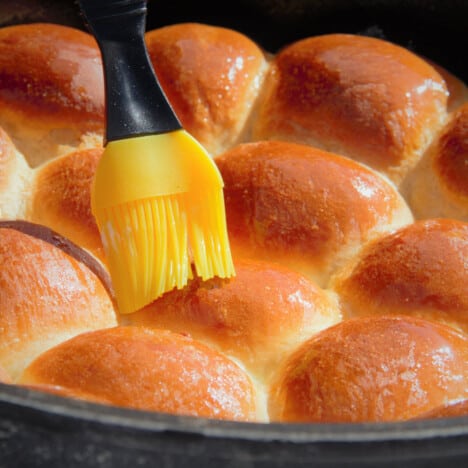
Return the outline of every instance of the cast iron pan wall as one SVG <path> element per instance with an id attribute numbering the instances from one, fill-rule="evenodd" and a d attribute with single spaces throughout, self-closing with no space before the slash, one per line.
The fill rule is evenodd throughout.
<path id="1" fill-rule="evenodd" d="M 288 468 L 311 467 L 363 468 L 372 467 L 391 468 L 464 468 L 468 459 L 468 418 L 443 419 L 426 422 L 379 424 L 266 425 L 228 422 L 141 412 L 74 401 L 25 389 L 17 389 L 14 395 L 5 385 L 0 386 L 0 468 L 17 468 L 157 468 Z"/>

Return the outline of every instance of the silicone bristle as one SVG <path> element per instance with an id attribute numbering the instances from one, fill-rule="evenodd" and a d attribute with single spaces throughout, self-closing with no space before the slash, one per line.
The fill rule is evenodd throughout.
<path id="1" fill-rule="evenodd" d="M 223 278 L 234 276 L 235 271 L 231 255 L 226 223 L 224 200 L 222 188 L 201 190 L 195 194 L 191 192 L 189 203 L 189 215 L 188 232 L 189 240 L 197 273 L 203 280 L 216 276 Z"/>
<path id="2" fill-rule="evenodd" d="M 102 210 L 98 221 L 120 313 L 128 313 L 136 311 L 175 287 L 182 288 L 192 276 L 188 254 L 187 218 L 185 210 L 180 207 L 183 202 L 183 195 L 174 195 L 137 201 Z"/>

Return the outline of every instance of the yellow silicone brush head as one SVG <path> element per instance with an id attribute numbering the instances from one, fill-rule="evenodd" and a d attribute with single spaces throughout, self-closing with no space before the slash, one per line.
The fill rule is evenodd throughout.
<path id="1" fill-rule="evenodd" d="M 227 232 L 222 179 L 216 166 L 204 149 L 183 129 L 171 133 L 138 137 L 111 142 L 107 145 L 97 169 L 92 192 L 92 208 L 100 230 L 120 312 L 129 313 L 139 309 L 173 288 L 182 288 L 192 276 L 192 261 L 197 275 L 205 279 L 215 276 L 226 278 L 235 275 Z M 132 158 L 124 157 L 132 153 Z"/>

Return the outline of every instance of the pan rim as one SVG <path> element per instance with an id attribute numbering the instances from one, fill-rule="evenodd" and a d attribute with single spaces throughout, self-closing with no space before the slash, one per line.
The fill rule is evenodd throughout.
<path id="1" fill-rule="evenodd" d="M 91 424 L 110 426 L 117 429 L 156 433 L 171 431 L 183 434 L 194 434 L 212 438 L 220 437 L 228 439 L 239 439 L 260 442 L 283 441 L 297 444 L 326 442 L 343 443 L 364 443 L 392 441 L 415 441 L 452 438 L 468 436 L 468 416 L 394 422 L 342 423 L 276 423 L 240 422 L 152 412 L 101 404 L 64 397 L 14 385 L 0 383 L 0 414 L 3 405 L 10 405 L 19 410 L 36 412 Z"/>

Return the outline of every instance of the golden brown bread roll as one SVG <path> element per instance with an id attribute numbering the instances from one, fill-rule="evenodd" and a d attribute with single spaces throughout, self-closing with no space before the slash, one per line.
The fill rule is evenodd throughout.
<path id="1" fill-rule="evenodd" d="M 111 328 L 84 333 L 48 350 L 32 362 L 21 377 L 20 383 L 30 385 L 45 384 L 63 387 L 78 395 L 90 395 L 92 399 L 103 399 L 120 406 L 177 414 L 201 416 L 210 418 L 255 421 L 259 416 L 259 410 L 255 389 L 248 375 L 239 366 L 222 354 L 187 336 L 164 330 L 127 326 Z"/>
<path id="2" fill-rule="evenodd" d="M 218 156 L 215 160 L 223 176 L 227 218 L 231 247 L 235 256 L 277 261 L 301 272 L 323 286 L 334 271 L 366 242 L 374 237 L 411 222 L 412 216 L 406 204 L 393 185 L 379 175 L 355 161 L 304 145 L 277 141 L 265 141 L 240 145 Z"/>
<path id="3" fill-rule="evenodd" d="M 56 158 L 35 168 L 27 217 L 30 221 L 48 226 L 92 253 L 102 261 L 106 260 L 99 231 L 94 217 L 91 211 L 91 187 L 98 161 L 103 152 L 103 148 L 91 148 L 73 151 L 61 157 Z"/>
<path id="4" fill-rule="evenodd" d="M 267 66 L 267 56 L 258 45 L 245 35 L 232 29 L 196 23 L 182 23 L 153 30 L 146 33 L 146 41 L 149 54 L 161 85 L 165 92 L 184 128 L 197 138 L 212 155 L 218 154 L 242 139 L 250 112 L 259 92 Z"/>
<path id="5" fill-rule="evenodd" d="M 43 227 L 19 222 L 0 222 L 0 363 L 15 380 L 30 361 L 50 347 L 82 332 L 116 325 L 117 321 L 112 300 L 102 281 L 87 264 L 88 258 L 84 254 L 76 258 L 67 253 L 67 240 Z M 81 250 L 74 245 L 76 256 L 82 254 Z M 42 239 L 48 238 L 54 245 Z"/>
<path id="6" fill-rule="evenodd" d="M 25 217 L 26 206 L 29 196 L 32 177 L 32 172 L 22 154 L 16 148 L 7 133 L 0 127 L 0 219 L 9 219 Z"/>
<path id="7" fill-rule="evenodd" d="M 345 318 L 364 315 L 397 314 L 408 314 L 440 321 L 468 332 L 468 223 L 450 219 L 435 219 L 418 221 L 382 238 L 367 246 L 362 253 L 354 258 L 331 282 L 331 287 L 339 294 L 343 312 Z"/>
<path id="8" fill-rule="evenodd" d="M 277 139 L 310 144 L 363 162 L 386 175 L 398 184 L 406 173 L 418 160 L 436 132 L 446 120 L 448 92 L 445 81 L 427 62 L 402 47 L 380 39 L 346 34 L 329 34 L 302 39 L 287 46 L 276 54 L 263 88 L 263 96 L 253 128 L 254 140 Z"/>
<path id="9" fill-rule="evenodd" d="M 236 277 L 226 280 L 216 278 L 203 282 L 199 279 L 192 280 L 184 289 L 171 291 L 141 310 L 126 317 L 129 323 L 168 329 L 177 332 L 188 333 L 195 338 L 206 342 L 239 361 L 260 381 L 266 380 L 281 359 L 300 343 L 321 330 L 339 321 L 341 317 L 333 297 L 300 274 L 279 265 L 238 258 L 235 262 Z"/>
<path id="10" fill-rule="evenodd" d="M 442 405 L 431 410 L 418 416 L 416 419 L 426 419 L 443 418 L 463 416 L 468 416 L 468 399 L 464 399 L 464 400 L 452 402 Z"/>
<path id="11" fill-rule="evenodd" d="M 445 68 L 436 63 L 426 59 L 437 71 L 443 78 L 446 83 L 449 95 L 447 105 L 449 112 L 452 112 L 461 106 L 466 102 L 468 102 L 468 88 L 464 82 L 459 78 L 450 72 Z"/>
<path id="12" fill-rule="evenodd" d="M 402 192 L 406 198 L 416 218 L 447 217 L 468 221 L 468 102 L 451 115 L 451 119 L 429 149 L 424 157 L 415 169 L 410 173 L 402 186 Z"/>
<path id="13" fill-rule="evenodd" d="M 5 369 L 1 366 L 0 367 L 0 382 L 3 383 L 10 383 L 12 382 L 11 378 Z"/>
<path id="14" fill-rule="evenodd" d="M 91 35 L 78 29 L 56 24 L 34 23 L 0 28 L 0 121 L 0 125 L 8 132 L 16 146 L 32 167 L 80 144 L 85 144 L 87 137 L 94 143 L 101 141 L 104 127 L 104 89 L 102 67 L 99 49 Z"/>
<path id="15" fill-rule="evenodd" d="M 321 332 L 303 345 L 291 355 L 279 370 L 270 392 L 268 406 L 271 420 L 287 422 L 358 422 L 406 420 L 420 415 L 449 401 L 467 398 L 468 390 L 466 383 L 468 376 L 468 337 L 442 324 L 412 317 L 397 317 L 381 316 L 377 317 L 364 317 L 346 320 Z"/>
<path id="16" fill-rule="evenodd" d="M 16 385 L 27 388 L 32 390 L 67 398 L 82 400 L 89 402 L 104 404 L 108 405 L 112 405 L 112 403 L 109 399 L 75 389 L 64 387 L 59 385 L 45 384 L 22 384 L 17 382 Z"/>

